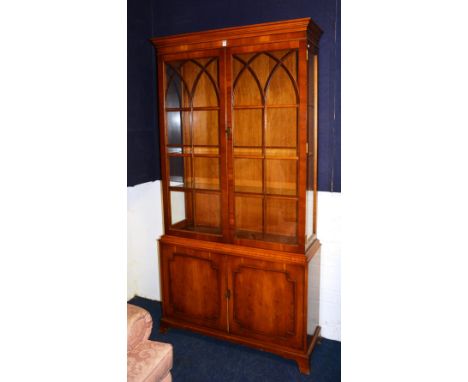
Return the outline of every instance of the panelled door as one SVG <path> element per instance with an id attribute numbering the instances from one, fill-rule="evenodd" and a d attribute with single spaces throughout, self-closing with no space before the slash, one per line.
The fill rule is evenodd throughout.
<path id="1" fill-rule="evenodd" d="M 161 261 L 163 292 L 163 303 L 164 315 L 169 318 L 174 318 L 206 327 L 220 330 L 227 331 L 226 271 L 225 267 L 226 256 L 214 253 L 173 246 L 161 245 Z"/>
<path id="2" fill-rule="evenodd" d="M 229 329 L 230 333 L 276 344 L 286 346 L 290 346 L 300 349 L 305 346 L 304 310 L 304 268 L 298 265 L 285 264 L 237 257 L 229 257 L 227 267 L 228 272 L 229 306 Z"/>
<path id="3" fill-rule="evenodd" d="M 224 49 L 206 51 L 167 55 L 161 58 L 158 67 L 164 80 L 163 92 L 159 96 L 165 101 L 160 116 L 161 125 L 165 126 L 161 139 L 162 165 L 167 181 L 165 185 L 165 201 L 169 206 L 165 218 L 168 234 L 193 233 L 196 238 L 221 241 L 227 230 L 227 210 L 226 171 L 225 96 Z"/>

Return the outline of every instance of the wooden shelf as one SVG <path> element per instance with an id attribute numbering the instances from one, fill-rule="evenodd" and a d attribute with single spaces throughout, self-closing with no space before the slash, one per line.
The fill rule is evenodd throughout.
<path id="1" fill-rule="evenodd" d="M 180 225 L 178 224 L 172 227 L 174 229 L 187 231 L 196 232 L 215 235 L 220 235 L 221 231 L 219 227 L 196 226 L 190 225 Z"/>
<path id="2" fill-rule="evenodd" d="M 290 236 L 274 234 L 270 234 L 266 233 L 250 231 L 236 231 L 235 237 L 239 239 L 258 240 L 258 241 L 275 242 L 285 244 L 294 244 L 297 242 L 297 238 L 294 236 Z"/>

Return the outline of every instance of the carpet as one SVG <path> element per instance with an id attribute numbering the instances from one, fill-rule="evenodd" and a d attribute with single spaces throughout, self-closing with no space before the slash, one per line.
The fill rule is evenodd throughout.
<path id="1" fill-rule="evenodd" d="M 139 297 L 133 297 L 128 303 L 142 307 L 150 313 L 153 319 L 153 328 L 149 339 L 163 342 L 172 343 L 174 351 L 174 362 L 172 372 L 173 382 L 246 382 L 253 381 L 284 382 L 295 381 L 336 382 L 341 380 L 341 342 L 321 338 L 321 343 L 316 346 L 311 356 L 311 374 L 307 376 L 300 373 L 294 361 L 285 359 L 273 354 L 257 350 L 241 345 L 234 344 L 188 331 L 170 328 L 166 334 L 159 333 L 159 323 L 161 316 L 161 306 L 159 302 Z"/>

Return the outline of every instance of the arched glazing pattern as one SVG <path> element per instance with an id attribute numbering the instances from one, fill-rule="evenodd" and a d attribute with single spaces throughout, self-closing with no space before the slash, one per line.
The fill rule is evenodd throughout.
<path id="1" fill-rule="evenodd" d="M 166 108 L 214 107 L 219 106 L 218 67 L 218 62 L 215 57 L 210 59 L 195 59 L 180 61 L 170 62 L 166 64 Z"/>
<path id="2" fill-rule="evenodd" d="M 299 95 L 297 83 L 297 50 L 288 50 L 290 51 L 266 52 L 251 54 L 235 55 L 233 68 L 234 72 L 234 81 L 233 85 L 234 93 L 233 102 L 235 106 L 246 106 L 272 104 L 277 105 L 290 105 L 299 103 Z"/>
<path id="3" fill-rule="evenodd" d="M 165 69 L 166 146 L 167 145 L 169 185 L 171 208 L 171 227 L 177 229 L 218 234 L 221 230 L 219 129 L 219 104 L 220 98 L 218 66 L 218 57 L 210 57 L 166 62 Z"/>
<path id="4" fill-rule="evenodd" d="M 299 94 L 298 81 L 298 49 L 270 51 L 233 55 L 233 159 L 235 203 L 235 218 L 236 234 L 238 238 L 273 241 L 292 244 L 297 242 L 297 214 L 298 198 L 297 185 L 298 167 L 297 144 Z"/>

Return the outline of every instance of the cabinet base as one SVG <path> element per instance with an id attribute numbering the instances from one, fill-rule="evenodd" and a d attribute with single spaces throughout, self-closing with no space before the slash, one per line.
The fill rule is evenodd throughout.
<path id="1" fill-rule="evenodd" d="M 288 359 L 294 360 L 297 364 L 300 372 L 307 375 L 310 374 L 310 356 L 320 337 L 321 327 L 317 326 L 312 336 L 308 336 L 307 341 L 307 350 L 303 352 L 297 349 L 293 349 L 270 344 L 268 343 L 238 336 L 228 333 L 218 331 L 214 329 L 200 327 L 195 325 L 167 318 L 162 318 L 160 322 L 159 332 L 164 333 L 170 328 L 174 328 L 183 329 L 202 334 L 207 335 L 234 343 L 251 347 L 262 351 L 266 351 Z"/>

